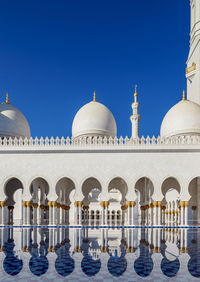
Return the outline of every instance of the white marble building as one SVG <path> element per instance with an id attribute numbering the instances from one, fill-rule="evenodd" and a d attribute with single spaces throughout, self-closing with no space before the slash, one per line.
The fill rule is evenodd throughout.
<path id="1" fill-rule="evenodd" d="M 96 101 L 95 93 L 92 101 L 81 108 L 75 116 L 72 127 L 72 138 L 31 138 L 29 125 L 23 114 L 9 102 L 8 97 L 6 102 L 0 105 L 0 181 L 1 185 L 0 202 L 0 224 L 5 225 L 9 224 L 44 225 L 141 225 L 154 226 L 167 225 L 186 225 L 200 224 L 200 73 L 200 34 L 199 30 L 200 18 L 200 0 L 191 0 L 191 34 L 190 51 L 186 69 L 187 87 L 187 99 L 184 91 L 181 101 L 169 110 L 161 123 L 160 137 L 139 137 L 139 124 L 140 118 L 138 96 L 136 87 L 132 105 L 133 113 L 130 118 L 132 125 L 132 136 L 128 138 L 117 137 L 117 126 L 113 114 L 102 104 Z"/>

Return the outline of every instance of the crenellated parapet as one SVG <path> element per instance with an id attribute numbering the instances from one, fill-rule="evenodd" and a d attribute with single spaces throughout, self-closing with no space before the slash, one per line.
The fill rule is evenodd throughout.
<path id="1" fill-rule="evenodd" d="M 86 146 L 103 147 L 113 146 L 111 147 L 124 146 L 141 146 L 148 145 L 154 146 L 159 145 L 157 146 L 166 145 L 200 145 L 200 136 L 196 135 L 183 135 L 179 136 L 176 136 L 164 138 L 159 136 L 156 138 L 155 136 L 151 137 L 147 136 L 146 139 L 143 135 L 141 138 L 132 138 L 124 137 L 126 138 L 120 137 L 121 138 L 94 137 L 64 138 L 65 137 L 57 138 L 59 137 L 53 138 L 54 137 L 48 138 L 49 137 L 43 138 L 44 137 L 38 138 L 39 137 L 31 138 L 0 138 L 0 147 L 25 147 L 23 148 L 30 147 L 67 147 L 78 146 L 82 147 Z"/>

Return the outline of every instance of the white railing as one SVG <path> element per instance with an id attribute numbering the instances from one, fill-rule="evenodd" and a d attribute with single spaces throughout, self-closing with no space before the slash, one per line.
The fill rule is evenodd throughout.
<path id="1" fill-rule="evenodd" d="M 200 136 L 192 136 L 188 135 L 186 136 L 180 136 L 167 138 L 155 137 L 150 138 L 149 136 L 146 138 L 143 137 L 134 139 L 126 137 L 125 138 L 121 137 L 119 138 L 115 137 L 115 138 L 109 137 L 111 138 L 103 137 L 91 137 L 69 138 L 70 137 L 64 138 L 65 137 L 60 138 L 56 137 L 56 138 L 51 137 L 51 138 L 46 137 L 46 138 L 41 137 L 41 138 L 12 138 L 0 138 L 0 147 L 17 146 L 77 146 L 85 146 L 89 145 L 100 146 L 134 146 L 150 145 L 154 146 L 159 145 L 200 145 Z"/>

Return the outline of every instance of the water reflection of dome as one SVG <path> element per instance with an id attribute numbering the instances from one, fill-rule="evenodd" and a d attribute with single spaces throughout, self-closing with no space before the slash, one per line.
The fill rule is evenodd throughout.
<path id="1" fill-rule="evenodd" d="M 96 260 L 93 260 L 92 257 L 87 254 L 83 257 L 81 264 L 82 271 L 88 276 L 90 277 L 94 276 L 100 271 L 101 267 L 101 263 L 100 259 Z"/>
<path id="2" fill-rule="evenodd" d="M 178 272 L 180 268 L 180 262 L 177 257 L 174 261 L 169 261 L 165 256 L 162 260 L 161 265 L 161 269 L 164 275 L 168 277 L 175 277 Z"/>
<path id="3" fill-rule="evenodd" d="M 108 266 L 108 270 L 114 277 L 118 277 L 120 276 L 126 271 L 127 267 L 127 261 L 125 257 L 124 256 L 118 257 L 116 254 L 115 256 L 111 256 L 108 261 L 107 268 Z"/>
<path id="4" fill-rule="evenodd" d="M 6 244 L 5 242 L 4 250 L 6 254 L 6 256 L 3 262 L 3 267 L 6 273 L 12 276 L 14 276 L 20 273 L 23 267 L 23 261 L 16 256 L 15 257 L 13 251 L 15 244 L 14 246 L 14 242 L 11 240 L 9 240 Z"/>
<path id="5" fill-rule="evenodd" d="M 44 256 L 36 256 L 38 257 L 33 256 L 33 258 L 32 256 L 29 262 L 29 266 L 30 270 L 34 275 L 39 276 L 40 276 L 46 273 L 48 269 L 49 264 L 48 259 Z"/>
<path id="6" fill-rule="evenodd" d="M 188 263 L 188 270 L 193 277 L 200 278 L 200 258 L 199 256 L 195 256 L 191 258 Z"/>

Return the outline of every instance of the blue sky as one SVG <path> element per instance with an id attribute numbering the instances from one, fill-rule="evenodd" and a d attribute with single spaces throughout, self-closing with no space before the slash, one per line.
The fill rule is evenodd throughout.
<path id="1" fill-rule="evenodd" d="M 80 107 L 92 100 L 93 91 L 96 90 L 97 100 L 103 103 L 112 111 L 117 123 L 118 131 L 118 136 L 131 136 L 131 128 L 130 118 L 134 89 L 134 84 L 138 85 L 141 118 L 140 127 L 140 135 L 158 135 L 163 117 L 170 108 L 181 99 L 182 91 L 186 86 L 185 73 L 186 62 L 189 49 L 190 13 L 188 0 L 52 0 L 8 0 L 0 2 L 0 101 L 4 101 L 6 92 L 8 92 L 12 103 L 22 111 L 27 118 L 31 128 L 32 136 L 71 136 L 71 127 L 73 118 Z"/>

